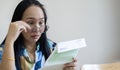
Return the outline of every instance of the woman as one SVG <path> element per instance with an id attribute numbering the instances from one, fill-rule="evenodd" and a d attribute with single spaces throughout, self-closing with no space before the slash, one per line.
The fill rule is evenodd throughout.
<path id="1" fill-rule="evenodd" d="M 6 38 L 2 44 L 0 45 L 4 47 L 4 50 L 2 59 L 1 63 L 1 67 L 0 69 L 7 70 L 37 70 L 43 66 L 45 61 L 49 56 L 51 54 L 51 50 L 53 50 L 55 45 L 55 43 L 47 39 L 46 34 L 47 28 L 46 24 L 47 20 L 47 16 L 44 8 L 43 5 L 36 0 L 24 0 L 20 2 L 16 8 L 14 13 L 13 16 L 11 23 L 9 27 L 9 30 Z M 75 69 L 75 65 L 76 59 L 73 59 L 73 61 L 69 63 L 64 64 L 63 70 L 73 70 Z"/>

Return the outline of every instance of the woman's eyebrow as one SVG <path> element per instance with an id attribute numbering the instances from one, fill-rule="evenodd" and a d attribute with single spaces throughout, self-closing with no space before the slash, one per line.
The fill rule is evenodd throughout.
<path id="1" fill-rule="evenodd" d="M 34 19 L 35 21 L 35 18 L 33 17 L 29 17 L 25 19 Z M 38 20 L 44 20 L 44 16 L 43 18 L 39 18 Z"/>

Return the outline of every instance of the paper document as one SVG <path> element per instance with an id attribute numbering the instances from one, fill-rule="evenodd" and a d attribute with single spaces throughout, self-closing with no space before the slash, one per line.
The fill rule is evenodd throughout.
<path id="1" fill-rule="evenodd" d="M 84 38 L 80 39 L 72 40 L 71 41 L 61 42 L 57 44 L 58 48 L 58 53 L 61 52 L 70 51 L 68 50 L 78 49 L 86 46 L 86 43 Z"/>
<path id="2" fill-rule="evenodd" d="M 57 43 L 57 46 L 56 47 L 50 56 L 45 63 L 44 67 L 41 69 L 39 70 L 62 70 L 63 66 L 63 64 L 70 62 L 73 60 L 73 57 L 76 57 L 80 48 L 85 47 L 86 47 L 86 43 L 84 38 L 82 39 L 73 40 L 64 42 Z"/>

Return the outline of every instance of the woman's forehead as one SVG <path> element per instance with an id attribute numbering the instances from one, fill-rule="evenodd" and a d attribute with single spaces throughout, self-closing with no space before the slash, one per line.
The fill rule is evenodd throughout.
<path id="1" fill-rule="evenodd" d="M 44 18 L 44 14 L 42 9 L 40 7 L 36 6 L 33 5 L 33 6 L 28 7 L 23 14 L 23 17 L 21 18 L 29 18 L 32 19 L 30 18 L 35 19 L 43 19 Z"/>

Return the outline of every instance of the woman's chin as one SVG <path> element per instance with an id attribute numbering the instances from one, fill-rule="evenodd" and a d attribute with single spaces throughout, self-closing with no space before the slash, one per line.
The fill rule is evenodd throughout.
<path id="1" fill-rule="evenodd" d="M 38 41 L 38 39 L 34 39 L 31 41 L 36 42 Z"/>
<path id="2" fill-rule="evenodd" d="M 39 36 L 35 36 L 31 38 L 33 40 L 31 41 L 37 42 L 38 41 L 40 37 Z"/>
<path id="3" fill-rule="evenodd" d="M 38 38 L 31 38 L 33 39 L 29 40 L 31 43 L 36 42 L 40 39 Z"/>

